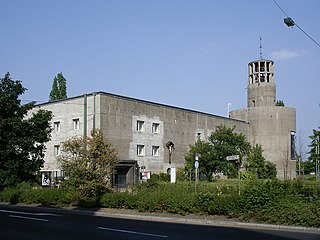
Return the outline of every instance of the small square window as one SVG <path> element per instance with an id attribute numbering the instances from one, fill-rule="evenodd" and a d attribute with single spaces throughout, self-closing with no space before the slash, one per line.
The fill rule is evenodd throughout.
<path id="1" fill-rule="evenodd" d="M 60 155 L 60 145 L 55 145 L 54 148 L 54 155 L 56 156 Z"/>
<path id="2" fill-rule="evenodd" d="M 145 146 L 143 145 L 137 145 L 137 155 L 140 156 L 144 156 L 145 154 Z"/>
<path id="3" fill-rule="evenodd" d="M 153 123 L 152 126 L 152 133 L 160 133 L 160 124 L 158 123 Z"/>
<path id="4" fill-rule="evenodd" d="M 142 132 L 146 131 L 145 130 L 145 125 L 144 127 L 145 123 L 144 121 L 137 121 L 137 131 Z"/>
<path id="5" fill-rule="evenodd" d="M 159 156 L 159 151 L 160 147 L 158 146 L 152 146 L 152 156 Z"/>
<path id="6" fill-rule="evenodd" d="M 80 124 L 80 122 L 78 118 L 77 119 L 73 119 L 73 129 L 75 130 L 79 130 Z"/>
<path id="7" fill-rule="evenodd" d="M 56 121 L 55 123 L 54 121 L 54 132 L 58 133 L 59 131 L 60 133 L 60 121 Z"/>

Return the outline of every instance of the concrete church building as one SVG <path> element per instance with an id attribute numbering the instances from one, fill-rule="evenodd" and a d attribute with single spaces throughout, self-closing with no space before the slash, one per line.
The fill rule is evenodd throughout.
<path id="1" fill-rule="evenodd" d="M 57 164 L 56 157 L 60 152 L 62 142 L 71 137 L 78 136 L 90 136 L 91 129 L 100 128 L 107 140 L 118 150 L 119 163 L 113 181 L 114 186 L 124 187 L 136 184 L 139 180 L 140 173 L 147 177 L 149 173 L 167 172 L 171 167 L 179 168 L 184 166 L 184 157 L 189 149 L 189 144 L 193 144 L 199 137 L 205 141 L 218 126 L 223 125 L 230 127 L 236 126 L 235 132 L 244 134 L 251 144 L 261 144 L 264 151 L 263 154 L 267 160 L 276 164 L 278 179 L 295 178 L 294 143 L 294 136 L 296 129 L 295 109 L 291 108 L 276 106 L 276 87 L 274 81 L 274 74 L 273 61 L 267 60 L 260 60 L 249 63 L 248 98 L 247 108 L 231 111 L 229 118 L 196 111 L 117 95 L 103 92 L 98 92 L 37 105 L 33 111 L 41 108 L 53 112 L 52 124 L 53 131 L 51 141 L 47 143 L 47 150 L 45 156 L 45 162 L 42 172 L 53 180 L 62 176 L 63 172 Z"/>

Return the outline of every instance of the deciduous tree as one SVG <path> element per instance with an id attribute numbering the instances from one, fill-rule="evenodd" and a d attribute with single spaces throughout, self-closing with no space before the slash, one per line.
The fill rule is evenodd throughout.
<path id="1" fill-rule="evenodd" d="M 266 161 L 262 154 L 263 152 L 261 145 L 257 144 L 253 146 L 249 154 L 248 155 L 248 171 L 252 173 L 258 179 L 273 179 L 275 178 L 277 173 L 275 164 L 274 164 L 270 162 Z"/>
<path id="2" fill-rule="evenodd" d="M 67 172 L 68 178 L 64 185 L 70 187 L 78 189 L 82 197 L 86 197 L 99 196 L 108 190 L 111 185 L 111 177 L 114 172 L 115 167 L 118 162 L 117 155 L 117 151 L 112 146 L 112 145 L 105 140 L 101 131 L 96 129 L 91 132 L 91 136 L 84 140 L 82 137 L 74 137 L 62 143 L 62 152 L 58 159 L 62 169 Z"/>
<path id="3" fill-rule="evenodd" d="M 227 162 L 227 169 L 224 169 L 224 172 L 228 174 L 229 177 L 236 177 L 237 175 L 239 166 L 241 166 L 244 156 L 248 154 L 251 148 L 251 144 L 247 141 L 245 136 L 241 133 L 234 133 L 235 127 L 230 128 L 222 125 L 217 127 L 215 132 L 210 135 L 209 140 L 213 146 L 218 156 L 218 158 L 222 163 L 226 161 L 226 157 L 232 155 L 238 155 L 240 160 L 236 161 Z"/>
<path id="4" fill-rule="evenodd" d="M 213 173 L 222 172 L 225 167 L 226 162 L 221 162 L 218 158 L 212 145 L 208 142 L 199 139 L 193 144 L 189 145 L 190 149 L 188 153 L 186 154 L 185 159 L 186 160 L 185 169 L 188 172 L 194 172 L 194 168 L 195 158 L 196 154 L 200 154 L 199 163 L 199 172 L 203 174 L 205 174 L 209 181 L 211 181 Z"/>
<path id="5" fill-rule="evenodd" d="M 309 138 L 311 139 L 311 143 L 309 146 L 311 149 L 309 153 L 310 154 L 308 160 L 309 158 L 310 163 L 309 164 L 310 166 L 312 162 L 313 167 L 312 165 L 311 169 L 313 168 L 315 172 L 316 164 L 317 166 L 316 162 L 317 160 L 319 164 L 320 158 L 320 130 L 318 130 L 313 129 L 313 136 L 312 134 Z M 320 129 L 320 127 L 318 128 Z"/>
<path id="6" fill-rule="evenodd" d="M 49 101 L 52 101 L 59 100 L 67 98 L 67 93 L 66 80 L 62 74 L 63 73 L 58 73 L 56 77 L 54 77 L 52 88 L 51 93 L 50 91 Z"/>
<path id="7" fill-rule="evenodd" d="M 13 186 L 24 181 L 33 182 L 37 181 L 38 175 L 41 167 L 43 166 L 44 160 L 45 143 L 50 140 L 51 127 L 49 122 L 52 116 L 51 112 L 40 110 L 27 117 L 27 113 L 35 106 L 34 102 L 23 105 L 22 106 L 19 97 L 27 90 L 22 85 L 21 81 L 16 81 L 12 80 L 8 72 L 4 77 L 0 79 L 0 166 L 0 188 L 8 186 Z"/>
<path id="8" fill-rule="evenodd" d="M 243 134 L 233 133 L 235 127 L 231 128 L 224 126 L 218 126 L 215 132 L 212 133 L 207 141 L 205 141 L 198 139 L 195 143 L 190 145 L 190 149 L 186 156 L 185 155 L 186 164 L 185 166 L 186 170 L 190 171 L 194 169 L 194 164 L 195 154 L 197 153 L 201 154 L 199 161 L 199 172 L 205 174 L 210 182 L 212 179 L 212 174 L 220 172 L 226 174 L 231 177 L 237 177 L 238 168 L 243 158 L 250 150 L 250 143 L 248 142 Z M 239 155 L 239 162 L 227 162 L 226 157 L 230 155 Z"/>

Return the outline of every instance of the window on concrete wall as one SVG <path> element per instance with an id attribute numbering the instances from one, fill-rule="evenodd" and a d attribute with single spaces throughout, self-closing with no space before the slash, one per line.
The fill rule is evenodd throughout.
<path id="1" fill-rule="evenodd" d="M 144 156 L 145 154 L 145 146 L 143 145 L 137 145 L 137 155 L 140 156 Z"/>
<path id="2" fill-rule="evenodd" d="M 137 131 L 140 132 L 144 132 L 145 130 L 145 122 L 143 121 L 138 120 L 137 123 Z"/>
<path id="3" fill-rule="evenodd" d="M 54 155 L 56 156 L 60 155 L 60 145 L 54 145 Z"/>
<path id="4" fill-rule="evenodd" d="M 55 121 L 57 122 L 54 122 L 53 126 L 54 124 L 54 132 L 58 133 L 59 131 L 60 133 L 60 121 Z"/>
<path id="5" fill-rule="evenodd" d="M 152 133 L 160 133 L 160 124 L 158 123 L 153 123 L 152 126 Z"/>
<path id="6" fill-rule="evenodd" d="M 290 152 L 291 156 L 291 160 L 295 160 L 296 159 L 296 155 L 295 140 L 295 131 L 291 131 L 290 134 L 290 145 L 291 147 Z"/>
<path id="7" fill-rule="evenodd" d="M 152 156 L 159 156 L 159 151 L 160 147 L 158 146 L 152 146 Z"/>
<path id="8" fill-rule="evenodd" d="M 73 129 L 75 130 L 79 130 L 80 126 L 80 122 L 78 117 L 77 119 L 73 119 Z"/>

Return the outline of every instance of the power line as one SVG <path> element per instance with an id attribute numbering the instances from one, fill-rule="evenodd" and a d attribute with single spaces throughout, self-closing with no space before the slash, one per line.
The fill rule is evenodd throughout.
<path id="1" fill-rule="evenodd" d="M 310 38 L 314 43 L 320 47 L 320 44 L 314 39 L 303 30 L 299 25 L 295 23 L 295 24 L 308 38 L 309 36 L 309 40 Z"/>
<path id="2" fill-rule="evenodd" d="M 281 11 L 285 14 L 287 18 L 284 19 L 285 24 L 289 27 L 293 27 L 294 25 L 298 27 L 306 36 L 310 39 L 319 47 L 320 47 L 320 44 L 308 34 L 295 22 L 291 19 L 288 15 L 280 6 L 275 0 L 273 0 L 273 1 Z"/>
<path id="3" fill-rule="evenodd" d="M 275 0 L 273 0 L 273 1 L 284 14 L 288 17 L 289 17 L 287 14 L 280 6 Z"/>

